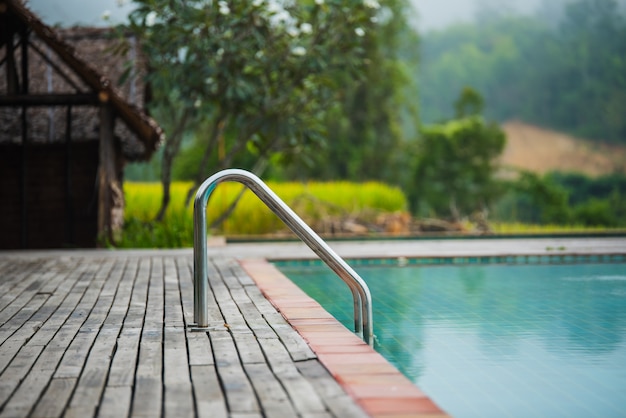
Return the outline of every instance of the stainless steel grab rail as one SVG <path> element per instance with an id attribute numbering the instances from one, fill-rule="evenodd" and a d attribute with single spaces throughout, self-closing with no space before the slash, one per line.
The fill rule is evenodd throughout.
<path id="1" fill-rule="evenodd" d="M 208 320 L 207 232 L 206 228 L 207 216 L 206 212 L 209 198 L 218 184 L 227 181 L 239 182 L 249 188 L 262 201 L 346 283 L 352 292 L 354 307 L 354 323 L 355 331 L 368 345 L 373 345 L 373 334 L 372 303 L 370 291 L 363 279 L 340 257 L 292 210 L 260 179 L 255 175 L 247 171 L 238 169 L 227 169 L 214 174 L 201 184 L 196 194 L 194 204 L 194 328 L 208 328 Z"/>

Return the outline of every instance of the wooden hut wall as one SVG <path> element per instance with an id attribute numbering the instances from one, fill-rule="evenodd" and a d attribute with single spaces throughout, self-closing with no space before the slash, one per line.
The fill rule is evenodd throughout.
<path id="1" fill-rule="evenodd" d="M 96 247 L 98 195 L 95 188 L 98 163 L 99 141 L 79 141 L 70 145 L 59 143 L 40 144 L 36 143 L 28 144 L 25 149 L 22 144 L 0 144 L 0 199 L 3 203 L 0 207 L 0 249 L 23 248 L 31 248 Z"/>
<path id="2" fill-rule="evenodd" d="M 135 39 L 131 37 L 120 45 L 110 30 L 88 28 L 52 29 L 46 26 L 18 0 L 0 0 L 0 52 L 4 58 L 0 58 L 0 232 L 0 249 L 26 248 L 92 247 L 100 244 L 100 238 L 112 239 L 113 233 L 122 227 L 124 206 L 122 179 L 124 162 L 148 159 L 164 139 L 163 130 L 142 110 L 144 85 L 140 81 L 145 66 Z M 114 88 L 114 83 L 127 67 L 127 61 L 134 64 L 125 83 Z M 125 56 L 111 53 L 117 47 L 126 52 Z"/>

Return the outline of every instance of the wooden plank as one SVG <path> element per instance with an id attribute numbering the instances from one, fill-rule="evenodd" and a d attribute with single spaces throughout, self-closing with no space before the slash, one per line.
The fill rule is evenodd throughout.
<path id="1" fill-rule="evenodd" d="M 209 331 L 210 338 L 214 353 L 217 370 L 227 400 L 228 408 L 231 413 L 239 413 L 250 412 L 259 413 L 260 409 L 250 382 L 246 375 L 236 351 L 235 345 L 229 333 L 225 331 Z"/>
<path id="2" fill-rule="evenodd" d="M 70 401 L 69 407 L 64 416 L 68 418 L 74 417 L 78 418 L 94 416 L 102 395 L 109 371 L 110 363 L 115 346 L 118 330 L 107 331 L 101 331 L 98 335 L 90 352 L 79 379 L 75 390 Z"/>
<path id="3" fill-rule="evenodd" d="M 268 417 L 289 417 L 298 416 L 288 396 L 280 382 L 271 371 L 266 363 L 257 363 L 255 364 L 244 364 L 244 368 L 252 383 L 262 408 L 264 415 Z"/>
<path id="4" fill-rule="evenodd" d="M 131 412 L 131 417 L 154 417 L 161 416 L 163 395 L 162 386 L 162 368 L 163 354 L 162 350 L 163 334 L 163 300 L 164 296 L 162 264 L 160 258 L 152 258 L 148 289 L 145 318 L 141 336 L 139 352 Z"/>
<path id="5" fill-rule="evenodd" d="M 31 271 L 29 276 L 25 277 L 8 292 L 0 298 L 0 304 L 4 305 L 0 313 L 0 324 L 3 324 L 1 329 L 5 329 L 12 324 L 20 322 L 19 326 L 13 330 L 19 328 L 28 317 L 25 318 L 24 307 L 28 305 L 33 297 L 37 295 L 42 285 L 54 275 L 47 270 L 53 263 L 49 261 Z M 0 340 L 0 342 L 7 338 L 10 334 L 8 335 Z"/>
<path id="6" fill-rule="evenodd" d="M 77 281 L 88 268 L 83 264 L 78 268 L 69 272 L 68 278 L 58 289 L 71 287 L 70 293 L 66 296 L 61 305 L 46 322 L 33 338 L 27 343 L 26 347 L 37 347 L 43 350 L 33 367 L 7 405 L 5 409 L 9 415 L 20 415 L 20 413 L 13 414 L 9 411 L 20 412 L 32 408 L 47 386 L 57 366 L 65 352 L 66 344 L 72 339 L 63 332 L 56 333 L 72 311 L 86 290 L 86 286 L 76 286 Z M 75 330 L 67 333 L 72 335 L 79 329 L 76 323 Z M 63 295 L 66 290 L 60 290 L 58 294 Z M 63 402 L 58 399 L 54 399 L 55 402 Z M 66 379 L 58 382 L 67 383 Z M 54 397 L 54 393 L 47 398 Z"/>
<path id="7" fill-rule="evenodd" d="M 35 274 L 41 270 L 42 266 L 51 263 L 40 260 L 23 262 L 23 260 L 16 260 L 19 267 L 11 271 L 10 279 L 2 282 L 2 294 L 0 297 L 0 324 L 4 324 L 9 319 L 31 298 L 28 295 L 22 299 L 18 300 L 21 293 L 28 289 L 32 292 L 39 288 L 41 284 L 37 280 L 41 273 Z"/>
<path id="8" fill-rule="evenodd" d="M 264 418 L 264 416 L 260 413 L 233 413 L 229 415 L 232 418 Z"/>
<path id="9" fill-rule="evenodd" d="M 252 286 L 256 286 L 256 284 L 252 278 L 248 275 L 242 267 L 240 263 L 234 260 L 230 267 L 232 272 L 237 279 L 243 287 Z"/>
<path id="10" fill-rule="evenodd" d="M 172 327 L 166 324 L 164 339 L 164 371 L 163 375 L 164 391 L 164 415 L 167 417 L 181 418 L 194 416 L 195 412 L 190 373 L 188 363 L 185 333 L 184 327 Z"/>
<path id="11" fill-rule="evenodd" d="M 197 412 L 198 417 L 217 418 L 227 418 L 228 416 L 226 401 L 221 387 L 215 367 L 211 365 L 191 365 L 191 373 L 193 384 L 193 388 L 196 400 Z"/>
<path id="12" fill-rule="evenodd" d="M 295 375 L 299 374 L 289 354 L 283 344 L 277 339 L 260 339 L 258 340 L 268 362 L 275 374 L 288 374 Z"/>
<path id="13" fill-rule="evenodd" d="M 241 362 L 245 364 L 261 363 L 265 363 L 265 358 L 256 337 L 251 333 L 247 333 L 233 332 L 232 335 L 235 341 Z"/>
<path id="14" fill-rule="evenodd" d="M 214 365 L 214 360 L 210 341 L 206 332 L 197 332 L 187 331 L 187 342 L 189 353 L 189 366 L 204 365 Z"/>
<path id="15" fill-rule="evenodd" d="M 89 259 L 90 270 L 78 281 L 76 288 L 78 292 L 85 290 L 82 298 L 50 343 L 50 346 L 62 348 L 66 350 L 62 359 L 56 370 L 51 383 L 38 401 L 35 411 L 46 416 L 46 409 L 56 402 L 63 406 L 62 412 L 69 402 L 75 387 L 68 388 L 64 385 L 68 383 L 76 384 L 92 342 L 97 333 L 90 329 L 79 332 L 89 315 L 92 308 L 96 303 L 101 290 L 109 273 L 113 267 L 114 260 Z"/>
<path id="16" fill-rule="evenodd" d="M 117 286 L 121 277 L 122 269 L 115 261 L 109 261 L 98 270 L 92 284 L 86 292 L 81 302 L 70 318 L 76 320 L 75 325 L 85 316 L 84 322 L 80 326 L 79 331 L 75 336 L 67 350 L 55 374 L 55 378 L 78 378 L 80 375 L 90 350 L 98 335 L 99 329 L 104 321 L 112 303 L 111 286 Z"/>
<path id="17" fill-rule="evenodd" d="M 54 418 L 62 416 L 64 409 L 65 411 L 66 404 L 76 384 L 77 379 L 73 378 L 68 379 L 62 378 L 53 378 L 48 387 L 44 396 L 39 401 L 35 409 L 32 414 L 32 418 Z"/>
<path id="18" fill-rule="evenodd" d="M 112 326 L 116 327 L 124 323 L 128 312 L 131 298 L 137 273 L 138 261 L 137 259 L 130 259 L 132 260 L 127 260 L 120 280 L 115 291 L 113 303 L 107 315 L 107 316 L 102 328 L 106 329 Z"/>
<path id="19" fill-rule="evenodd" d="M 296 363 L 296 366 L 300 372 L 312 385 L 334 417 L 341 418 L 365 418 L 370 416 L 363 411 L 345 391 L 318 360 L 309 360 Z"/>
<path id="20" fill-rule="evenodd" d="M 327 411 L 321 398 L 314 389 L 314 388 L 309 381 L 300 375 L 285 375 L 279 374 L 277 376 L 286 390 L 296 410 L 302 415 L 306 414 L 323 413 Z"/>
<path id="21" fill-rule="evenodd" d="M 8 366 L 0 376 L 0 405 L 4 404 L 7 401 L 23 380 L 38 357 L 43 348 L 40 346 L 34 346 L 30 347 L 20 347 L 19 351 Z"/>
<path id="22" fill-rule="evenodd" d="M 82 274 L 86 271 L 86 267 L 84 263 L 75 264 L 73 263 L 75 268 L 57 272 L 57 275 L 61 276 L 66 275 L 65 279 L 54 291 L 51 298 L 45 304 L 54 307 L 54 312 L 39 329 L 35 335 L 28 342 L 29 345 L 47 345 L 54 336 L 78 303 L 87 287 L 76 287 Z"/>
<path id="23" fill-rule="evenodd" d="M 333 418 L 333 415 L 329 414 L 331 413 L 323 412 L 316 412 L 314 413 L 305 413 L 300 416 L 303 418 Z"/>
<path id="24" fill-rule="evenodd" d="M 255 284 L 248 286 L 243 286 L 250 299 L 255 305 L 257 309 L 262 315 L 274 313 L 276 312 L 276 308 L 268 301 L 262 293 L 260 289 Z"/>
<path id="25" fill-rule="evenodd" d="M 139 344 L 145 309 L 149 277 L 150 260 L 145 260 L 134 259 L 129 261 L 117 293 L 116 302 L 112 310 L 117 318 L 125 308 L 124 324 L 118 338 L 101 404 L 97 414 L 102 417 L 124 417 L 130 414 L 136 366 L 139 353 Z M 115 320 L 110 314 L 105 324 Z M 121 299 L 120 294 L 127 295 Z"/>
<path id="26" fill-rule="evenodd" d="M 294 361 L 298 361 L 317 358 L 308 345 L 304 340 L 286 321 L 279 313 L 274 310 L 262 315 L 255 304 L 249 296 L 247 290 L 248 286 L 245 288 L 239 288 L 231 289 L 231 294 L 238 307 L 248 324 L 253 330 L 258 338 L 274 338 L 274 336 L 267 332 L 268 323 L 284 344 Z"/>
<path id="27" fill-rule="evenodd" d="M 0 417 L 5 417 L 27 416 L 36 403 L 39 398 L 50 382 L 56 366 L 62 357 L 64 353 L 63 349 L 48 346 L 42 347 L 43 351 L 36 361 L 32 368 L 12 396 L 2 411 Z"/>
<path id="28" fill-rule="evenodd" d="M 162 331 L 164 316 L 164 295 L 163 272 L 162 258 L 152 258 L 152 269 L 150 275 L 150 279 L 148 293 L 148 298 L 146 306 L 146 311 L 143 328 L 149 330 L 153 330 L 157 329 Z"/>
<path id="29" fill-rule="evenodd" d="M 154 330 L 143 329 L 141 338 L 139 356 L 136 374 L 131 413 L 131 417 L 157 417 L 161 415 L 162 405 L 162 332 L 159 330 Z"/>
<path id="30" fill-rule="evenodd" d="M 164 264 L 164 280 L 165 296 L 164 319 L 165 323 L 169 326 L 176 327 L 184 327 L 183 313 L 181 303 L 181 296 L 179 286 L 179 280 L 176 265 L 173 259 L 168 257 L 163 260 Z"/>
<path id="31" fill-rule="evenodd" d="M 19 356 L 24 355 L 37 361 L 28 375 L 29 370 L 23 368 L 19 373 L 13 369 L 14 377 L 24 381 L 4 409 L 4 413 L 9 415 L 19 415 L 30 409 L 48 383 L 54 369 L 63 354 L 64 350 L 50 345 L 44 351 L 44 344 L 47 343 L 58 327 L 58 307 L 64 299 L 68 301 L 67 292 L 75 283 L 81 270 L 77 269 L 70 272 L 67 279 L 56 289 L 59 279 L 49 281 L 44 287 L 57 290 L 52 296 L 42 295 L 46 302 L 30 319 L 13 337 L 19 343 L 16 347 L 27 341 L 27 346 L 22 347 Z M 5 344 L 2 348 L 1 356 L 6 356 L 13 350 Z M 8 384 L 16 381 L 3 374 L 2 378 L 4 383 Z M 46 338 L 40 337 L 41 327 Z M 37 357 L 43 349 L 43 353 L 38 359 Z M 13 362 L 9 369 L 15 366 Z M 37 331 L 36 335 L 30 338 Z"/>
<path id="32" fill-rule="evenodd" d="M 3 373 L 0 378 L 4 375 L 4 372 L 10 365 L 14 358 L 22 347 L 36 331 L 36 328 L 26 327 L 22 327 L 9 338 L 0 345 L 0 372 Z M 48 298 L 48 296 L 38 295 L 32 299 L 30 304 L 26 306 L 23 310 L 14 317 L 23 317 L 27 319 L 31 317 L 44 303 Z"/>
<path id="33" fill-rule="evenodd" d="M 209 284 L 209 288 L 210 288 L 207 300 L 208 321 L 209 327 L 224 325 L 225 319 L 222 314 L 221 309 L 217 301 L 218 296 L 215 289 L 216 285 L 224 297 L 228 298 L 227 294 L 223 292 L 227 291 L 223 283 L 219 272 L 212 260 L 209 260 L 207 267 L 207 272 Z"/>
<path id="34" fill-rule="evenodd" d="M 132 394 L 132 386 L 125 386 L 117 387 L 107 386 L 104 392 L 97 416 L 101 418 L 119 418 L 128 416 L 130 409 Z"/>
<path id="35" fill-rule="evenodd" d="M 192 257 L 176 257 L 176 265 L 179 279 L 179 283 L 181 294 L 182 306 L 185 323 L 189 324 L 193 323 L 193 269 L 192 265 L 193 261 Z"/>
<path id="36" fill-rule="evenodd" d="M 15 348 L 21 344 L 28 343 L 30 345 L 41 345 L 42 338 L 40 335 L 41 329 L 62 302 L 66 297 L 67 291 L 73 284 L 77 278 L 77 276 L 64 281 L 59 285 L 63 278 L 61 275 L 54 274 L 44 287 L 59 290 L 53 293 L 36 294 L 28 305 L 17 314 L 6 324 L 6 330 L 8 334 L 13 327 L 20 326 L 6 342 L 9 344 L 3 344 L 0 353 L 0 371 L 6 367 L 6 361 L 16 354 Z M 48 331 L 47 335 L 49 340 L 52 333 Z M 20 325 L 20 324 L 26 317 L 26 321 Z M 32 313 L 35 308 L 36 312 Z"/>
<path id="37" fill-rule="evenodd" d="M 117 259 L 100 294 L 97 302 L 89 317 L 81 329 L 91 331 L 98 328 L 97 336 L 89 353 L 76 388 L 70 401 L 69 408 L 65 413 L 65 417 L 82 417 L 94 415 L 100 403 L 108 377 L 113 355 L 117 347 L 117 342 L 122 326 L 122 322 L 128 308 L 130 297 L 130 290 L 134 278 L 135 268 L 132 264 L 129 269 L 125 259 Z M 126 278 L 125 282 L 121 278 Z"/>
<path id="38" fill-rule="evenodd" d="M 292 359 L 296 362 L 306 360 L 317 358 L 317 357 L 306 342 L 288 322 L 284 319 L 280 313 L 275 312 L 273 313 L 264 315 L 264 317 L 272 328 L 277 334 L 289 353 Z"/>
<path id="39" fill-rule="evenodd" d="M 124 328 L 142 329 L 146 312 L 146 307 L 148 296 L 148 286 L 150 278 L 151 263 L 151 259 L 140 259 L 131 298 L 128 312 L 124 321 Z"/>
<path id="40" fill-rule="evenodd" d="M 107 386 L 116 387 L 126 386 L 131 387 L 134 381 L 137 359 L 139 352 L 139 344 L 141 333 L 141 329 L 131 328 L 123 328 L 120 335 L 117 340 L 116 350 L 114 354 L 108 379 Z"/>
<path id="41" fill-rule="evenodd" d="M 283 344 L 279 340 L 267 339 L 260 339 L 259 341 L 263 349 L 273 372 L 281 382 L 287 391 L 292 402 L 299 414 L 314 413 L 321 413 L 326 411 L 325 407 L 320 397 L 315 391 L 312 385 L 300 374 Z"/>
<path id="42" fill-rule="evenodd" d="M 242 286 L 238 278 L 235 274 L 232 269 L 235 265 L 234 259 L 230 258 L 223 259 L 216 259 L 216 265 L 217 265 L 223 280 L 224 284 L 230 289 L 234 289 L 241 288 Z"/>
<path id="43" fill-rule="evenodd" d="M 209 281 L 216 301 L 219 307 L 222 317 L 230 330 L 244 332 L 249 330 L 236 304 L 232 298 L 229 288 L 225 284 L 221 276 L 223 273 L 220 267 L 220 263 L 216 262 L 217 271 L 209 275 Z"/>

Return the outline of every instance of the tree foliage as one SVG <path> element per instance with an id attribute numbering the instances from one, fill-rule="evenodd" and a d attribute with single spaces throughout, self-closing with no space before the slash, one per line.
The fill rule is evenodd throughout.
<path id="1" fill-rule="evenodd" d="M 138 36 L 150 69 L 148 79 L 153 92 L 153 111 L 165 127 L 169 139 L 165 145 L 161 176 L 164 189 L 163 202 L 159 215 L 161 219 L 168 204 L 172 162 L 179 151 L 184 136 L 192 133 L 206 144 L 195 181 L 202 181 L 213 152 L 224 137 L 228 139 L 221 164 L 228 165 L 236 155 L 249 151 L 262 159 L 279 151 L 284 155 L 293 155 L 317 146 L 324 141 L 324 116 L 336 99 L 353 81 L 361 79 L 366 63 L 364 40 L 375 24 L 374 20 L 380 6 L 375 0 L 316 0 L 312 2 L 281 2 L 276 0 L 230 1 L 194 0 L 134 0 L 137 7 L 130 17 L 129 29 Z"/>
<path id="2" fill-rule="evenodd" d="M 481 99 L 473 90 L 465 88 L 457 102 L 459 118 L 445 123 L 424 127 L 421 134 L 417 161 L 409 196 L 415 212 L 425 215 L 447 217 L 457 220 L 476 211 L 484 211 L 499 193 L 499 188 L 494 178 L 496 167 L 494 160 L 504 150 L 505 136 L 497 124 L 486 122 L 478 112 Z M 473 109 L 469 114 L 464 109 Z"/>
<path id="3" fill-rule="evenodd" d="M 575 0 L 567 2 L 546 2 L 541 10 L 546 14 L 536 17 L 525 17 L 508 14 L 487 16 L 477 25 L 457 25 L 441 31 L 429 33 L 422 37 L 423 51 L 419 76 L 421 116 L 430 123 L 447 119 L 450 115 L 448 105 L 464 85 L 472 85 L 486 98 L 485 116 L 501 121 L 516 118 L 592 139 L 626 143 L 626 97 L 623 93 L 626 89 L 626 13 L 615 0 Z M 558 14 L 554 5 L 560 6 Z"/>
<path id="4" fill-rule="evenodd" d="M 358 181 L 376 179 L 398 184 L 399 167 L 395 160 L 404 142 L 414 139 L 418 130 L 417 89 L 412 74 L 417 67 L 418 45 L 417 33 L 409 23 L 413 10 L 407 0 L 386 0 L 381 6 L 371 31 L 364 35 L 364 52 L 368 63 L 361 78 L 352 82 L 326 115 L 325 121 L 327 140 L 324 145 L 309 155 L 302 155 L 285 170 L 285 175 L 292 178 L 347 179 Z"/>

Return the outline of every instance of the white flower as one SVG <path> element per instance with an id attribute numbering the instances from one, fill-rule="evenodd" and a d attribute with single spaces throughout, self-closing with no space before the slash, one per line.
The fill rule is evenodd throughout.
<path id="1" fill-rule="evenodd" d="M 202 105 L 202 101 L 200 99 L 196 99 L 194 103 L 194 107 L 197 108 L 198 108 Z"/>
<path id="2" fill-rule="evenodd" d="M 258 7 L 262 5 L 264 0 L 254 0 L 252 3 L 254 7 Z"/>
<path id="3" fill-rule="evenodd" d="M 315 4 L 319 6 L 323 5 L 324 4 L 324 0 L 315 0 Z"/>
<path id="4" fill-rule="evenodd" d="M 216 52 L 217 56 L 221 57 L 224 53 L 224 49 L 223 48 L 219 48 Z"/>
<path id="5" fill-rule="evenodd" d="M 227 15 L 230 14 L 230 9 L 227 2 L 223 0 L 218 1 L 219 13 L 223 15 Z"/>
<path id="6" fill-rule="evenodd" d="M 178 58 L 180 62 L 184 62 L 186 59 L 187 54 L 188 50 L 188 47 L 183 47 L 178 50 Z"/>
<path id="7" fill-rule="evenodd" d="M 105 21 L 110 19 L 111 12 L 109 10 L 105 10 L 102 15 L 102 19 L 105 20 Z"/>
<path id="8" fill-rule="evenodd" d="M 295 27 L 290 27 L 285 31 L 292 37 L 297 37 L 300 33 L 299 29 Z"/>
<path id="9" fill-rule="evenodd" d="M 363 4 L 368 8 L 375 9 L 379 9 L 380 7 L 380 5 L 377 0 L 364 0 Z"/>
<path id="10" fill-rule="evenodd" d="M 365 35 L 365 31 L 360 27 L 356 27 L 354 31 L 357 36 L 362 37 Z"/>
<path id="11" fill-rule="evenodd" d="M 264 56 L 264 54 L 262 50 L 260 50 L 256 52 L 255 57 L 255 58 L 260 59 Z"/>
<path id="12" fill-rule="evenodd" d="M 300 26 L 300 31 L 304 34 L 311 34 L 313 29 L 312 25 L 308 23 L 302 23 Z"/>
<path id="13" fill-rule="evenodd" d="M 306 50 L 304 47 L 300 46 L 297 46 L 293 48 L 292 47 L 291 52 L 292 54 L 298 56 L 302 56 L 306 54 Z"/>
<path id="14" fill-rule="evenodd" d="M 378 23 L 379 20 L 378 17 L 374 16 L 373 15 L 370 19 L 371 22 L 374 23 Z"/>
<path id="15" fill-rule="evenodd" d="M 156 22 L 157 15 L 156 12 L 152 11 L 151 12 L 147 14 L 145 18 L 145 22 L 146 26 L 150 27 L 153 26 Z"/>
<path id="16" fill-rule="evenodd" d="M 210 85 L 214 83 L 214 81 L 213 77 L 207 77 L 205 80 L 205 84 Z"/>
<path id="17" fill-rule="evenodd" d="M 283 7 L 280 4 L 275 1 L 271 1 L 268 3 L 267 10 L 270 14 L 275 14 L 284 11 Z"/>
<path id="18" fill-rule="evenodd" d="M 284 23 L 289 21 L 290 19 L 291 21 L 291 16 L 288 11 L 284 10 L 281 11 L 275 14 L 274 19 L 278 22 L 282 22 Z"/>

